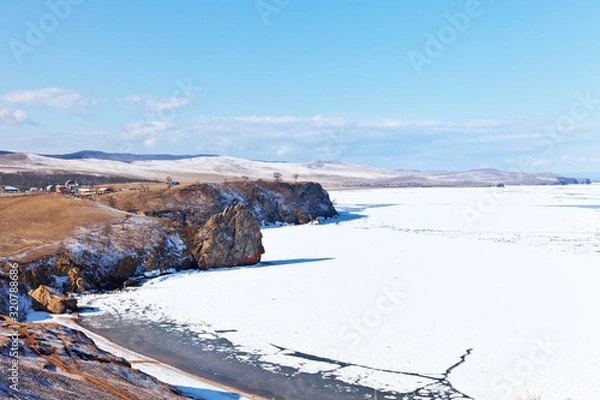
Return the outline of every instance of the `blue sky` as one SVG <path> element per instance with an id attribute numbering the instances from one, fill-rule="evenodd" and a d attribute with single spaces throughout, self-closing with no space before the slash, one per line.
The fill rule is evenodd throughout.
<path id="1" fill-rule="evenodd" d="M 44 153 L 63 153 L 86 149 L 120 152 L 192 154 L 208 153 L 267 160 L 309 161 L 335 159 L 380 167 L 453 170 L 488 167 L 510 170 L 567 172 L 600 171 L 600 2 L 593 0 L 563 2 L 500 0 L 435 1 L 431 0 L 382 1 L 328 0 L 115 1 L 80 0 L 18 1 L 0 0 L 0 149 Z"/>

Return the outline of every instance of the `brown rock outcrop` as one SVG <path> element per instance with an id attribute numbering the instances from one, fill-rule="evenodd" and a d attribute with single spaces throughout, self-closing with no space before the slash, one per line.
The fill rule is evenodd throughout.
<path id="1" fill-rule="evenodd" d="M 0 398 L 38 400 L 56 399 L 75 400 L 82 399 L 115 400 L 129 399 L 134 400 L 159 399 L 172 400 L 187 399 L 175 389 L 133 368 L 125 359 L 117 357 L 98 348 L 94 342 L 82 332 L 53 323 L 16 323 L 7 317 L 0 315 L 0 350 L 4 356 L 0 358 L 0 368 L 7 373 L 0 381 Z M 18 357 L 10 356 L 11 352 L 18 352 Z"/>
<path id="2" fill-rule="evenodd" d="M 137 192 L 131 196 L 139 212 L 149 216 L 171 219 L 183 226 L 200 226 L 206 223 L 211 216 L 222 212 L 228 207 L 241 203 L 251 212 L 259 223 L 266 225 L 280 222 L 284 223 L 303 224 L 308 223 L 318 218 L 330 218 L 338 215 L 327 193 L 320 184 L 312 182 L 295 183 L 264 181 L 259 181 L 250 182 L 240 181 L 221 184 L 213 183 L 196 184 L 163 192 Z M 117 202 L 117 208 L 129 211 L 128 202 Z"/>
<path id="3" fill-rule="evenodd" d="M 38 311 L 44 311 L 56 314 L 61 314 L 68 310 L 77 311 L 78 308 L 76 299 L 63 296 L 53 289 L 42 285 L 40 285 L 36 290 L 32 290 L 27 293 L 33 298 L 32 304 L 33 308 Z"/>
<path id="4" fill-rule="evenodd" d="M 200 269 L 218 268 L 258 264 L 264 251 L 262 244 L 262 235 L 260 231 L 260 226 L 252 214 L 239 203 L 235 206 L 226 208 L 222 213 L 213 215 L 205 225 L 201 227 L 193 237 L 191 248 Z"/>
<path id="5" fill-rule="evenodd" d="M 195 260 L 186 246 L 178 227 L 165 220 L 156 220 L 143 217 L 130 217 L 117 224 L 95 226 L 74 233 L 72 237 L 66 238 L 54 253 L 29 262 L 19 262 L 19 287 L 21 294 L 36 289 L 41 285 L 53 288 L 58 292 L 65 294 L 89 291 L 108 291 L 122 287 L 123 283 L 133 277 L 148 274 L 157 274 L 185 269 L 196 268 Z M 6 259 L 0 256 L 0 267 L 5 274 L 10 264 Z M 0 286 L 5 283 L 0 279 Z"/>

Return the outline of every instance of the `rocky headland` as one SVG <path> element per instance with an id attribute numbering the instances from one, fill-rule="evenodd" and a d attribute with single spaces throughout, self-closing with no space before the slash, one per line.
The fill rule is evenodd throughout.
<path id="1" fill-rule="evenodd" d="M 264 225 L 278 223 L 304 224 L 319 218 L 328 218 L 338 215 L 327 193 L 319 183 L 312 182 L 294 183 L 257 180 L 259 181 L 238 181 L 223 183 L 201 183 L 180 187 L 172 187 L 166 190 L 152 191 L 141 185 L 139 190 L 115 193 L 100 197 L 101 202 L 121 210 L 154 217 L 169 219 L 183 226 L 200 226 L 207 222 L 213 215 L 221 213 L 228 207 L 240 204 L 250 211 L 259 224 Z"/>
<path id="2" fill-rule="evenodd" d="M 2 199 L 3 227 L 7 228 L 0 256 L 0 315 L 0 347 L 9 352 L 18 347 L 18 393 L 7 379 L 0 387 L 0 397 L 26 399 L 76 399 L 83 398 L 106 399 L 184 399 L 177 390 L 135 369 L 125 360 L 102 351 L 84 333 L 53 323 L 19 323 L 31 309 L 59 314 L 79 310 L 73 294 L 85 292 L 104 292 L 139 284 L 145 278 L 185 269 L 208 269 L 258 264 L 263 253 L 261 225 L 284 223 L 301 224 L 338 215 L 326 191 L 317 183 L 250 182 L 244 181 L 225 184 L 200 184 L 160 190 L 136 190 L 121 192 L 92 201 L 53 195 L 28 196 L 22 199 Z M 14 358 L 0 358 L 3 370 L 9 371 Z M 18 287 L 15 272 L 18 268 Z"/>
<path id="3" fill-rule="evenodd" d="M 19 291 L 34 309 L 57 313 L 77 309 L 75 302 L 70 299 L 71 294 L 86 292 L 103 292 L 138 284 L 144 278 L 186 269 L 206 269 L 250 265 L 258 263 L 264 251 L 260 229 L 261 225 L 281 223 L 301 224 L 338 215 L 326 192 L 318 183 L 253 182 L 241 181 L 222 184 L 198 184 L 152 191 L 138 190 L 126 191 L 104 196 L 95 202 L 67 199 L 57 199 L 51 195 L 40 196 L 41 200 L 49 198 L 69 208 L 84 202 L 104 215 L 111 209 L 111 218 L 104 217 L 101 222 L 90 221 L 83 223 L 52 246 L 47 243 L 37 247 L 49 250 L 44 252 L 29 250 L 0 259 L 2 267 L 0 284 L 7 285 L 10 264 L 19 263 Z M 66 218 L 77 219 L 78 215 L 66 213 Z M 8 306 L 0 300 L 1 311 Z"/>

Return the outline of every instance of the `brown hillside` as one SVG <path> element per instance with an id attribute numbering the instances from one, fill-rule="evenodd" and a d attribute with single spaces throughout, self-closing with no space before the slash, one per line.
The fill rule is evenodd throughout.
<path id="1" fill-rule="evenodd" d="M 0 198 L 0 257 L 7 257 L 14 256 L 19 254 L 27 259 L 53 253 L 61 241 L 69 236 L 79 227 L 92 226 L 121 218 L 123 214 L 118 211 L 103 207 L 90 201 L 79 200 L 56 195 L 35 195 L 29 196 L 6 198 Z"/>

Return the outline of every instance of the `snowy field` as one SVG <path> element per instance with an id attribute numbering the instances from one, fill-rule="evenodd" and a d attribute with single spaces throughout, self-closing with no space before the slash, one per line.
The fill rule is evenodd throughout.
<path id="1" fill-rule="evenodd" d="M 396 393 L 415 393 L 424 387 L 449 386 L 472 399 L 530 399 L 540 395 L 542 400 L 600 399 L 600 320 L 598 316 L 600 273 L 600 184 L 575 186 L 523 187 L 472 189 L 396 189 L 331 192 L 341 218 L 318 225 L 264 228 L 264 261 L 256 267 L 202 272 L 187 272 L 151 280 L 142 287 L 117 294 L 83 296 L 79 304 L 97 307 L 102 311 L 117 310 L 123 318 L 173 323 L 207 337 L 225 337 L 240 348 L 258 354 L 265 365 L 291 366 L 308 373 L 320 372 L 344 381 Z"/>

